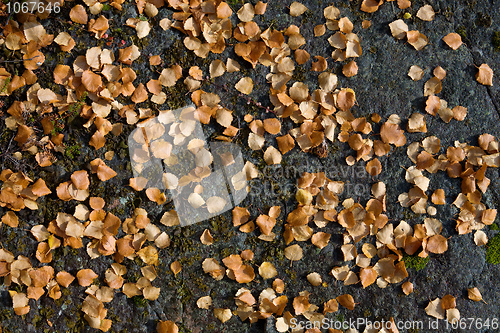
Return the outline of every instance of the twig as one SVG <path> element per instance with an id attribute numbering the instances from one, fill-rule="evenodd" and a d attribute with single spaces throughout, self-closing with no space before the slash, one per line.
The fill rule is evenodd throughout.
<path id="1" fill-rule="evenodd" d="M 40 55 L 37 55 L 33 57 L 28 59 L 16 60 L 0 60 L 0 63 L 14 63 L 27 61 L 32 60 L 38 57 L 40 57 Z"/>

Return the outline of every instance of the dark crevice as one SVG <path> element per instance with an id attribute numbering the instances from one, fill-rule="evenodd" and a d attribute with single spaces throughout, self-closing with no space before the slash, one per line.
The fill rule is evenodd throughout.
<path id="1" fill-rule="evenodd" d="M 494 105 L 496 111 L 500 118 L 500 106 L 498 102 L 496 100 L 493 95 L 492 88 L 490 87 L 486 87 L 487 89 L 488 96 L 489 96 L 491 100 L 493 105 Z"/>

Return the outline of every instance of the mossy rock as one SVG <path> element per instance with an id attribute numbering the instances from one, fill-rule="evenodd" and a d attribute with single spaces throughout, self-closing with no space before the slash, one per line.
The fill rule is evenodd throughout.
<path id="1" fill-rule="evenodd" d="M 499 264 L 500 262 L 500 234 L 497 234 L 497 235 L 488 241 L 486 253 L 486 262 L 490 263 L 491 264 Z"/>
<path id="2" fill-rule="evenodd" d="M 414 268 L 418 271 L 419 271 L 425 268 L 430 259 L 429 257 L 423 258 L 419 257 L 416 255 L 411 255 L 404 254 L 403 256 L 403 260 L 405 263 L 405 267 L 408 268 Z"/>

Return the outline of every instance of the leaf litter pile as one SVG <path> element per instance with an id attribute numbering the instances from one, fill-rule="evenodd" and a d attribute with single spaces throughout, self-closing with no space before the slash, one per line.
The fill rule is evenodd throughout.
<path id="1" fill-rule="evenodd" d="M 13 167 L 1 169 L 0 205 L 3 209 L 2 228 L 20 228 L 20 210 L 38 211 L 47 196 L 75 204 L 72 212 L 62 208 L 53 220 L 30 226 L 29 233 L 38 243 L 35 253 L 29 257 L 9 250 L 9 243 L 3 240 L 0 252 L 0 275 L 9 292 L 16 315 L 24 316 L 43 298 L 58 300 L 70 285 L 81 285 L 81 310 L 88 325 L 105 332 L 114 326 L 105 306 L 119 293 L 155 302 L 163 287 L 155 282 L 162 251 L 171 246 L 172 228 L 179 224 L 178 214 L 168 203 L 168 194 L 141 177 L 131 177 L 127 185 L 156 204 L 170 207 L 157 222 L 149 217 L 146 209 L 135 206 L 132 216 L 121 219 L 109 211 L 114 203 L 92 192 L 92 183 L 109 181 L 122 172 L 109 166 L 116 153 L 105 147 L 128 128 L 142 127 L 152 141 L 130 155 L 140 169 L 153 156 L 172 166 L 180 163 L 169 142 L 154 140 L 167 131 L 178 145 L 186 143 L 195 165 L 183 178 L 166 172 L 162 180 L 168 190 L 183 188 L 191 191 L 187 204 L 216 214 L 228 204 L 222 197 L 205 195 L 202 180 L 210 175 L 214 157 L 201 140 L 185 141 L 194 131 L 195 119 L 205 125 L 220 125 L 215 140 L 233 143 L 244 129 L 250 131 L 244 143 L 268 165 L 282 164 L 283 156 L 295 149 L 307 158 L 313 154 L 323 159 L 334 142 L 346 143 L 352 153 L 344 160 L 349 167 L 361 162 L 373 180 L 370 195 L 363 204 L 343 195 L 345 183 L 329 178 L 328 171 L 302 174 L 297 180 L 296 205 L 291 212 L 276 204 L 263 212 L 250 206 L 232 209 L 233 228 L 241 233 L 257 235 L 261 243 L 284 239 L 284 259 L 293 262 L 305 260 L 304 249 L 309 243 L 321 250 L 331 242 L 328 224 L 337 224 L 343 228 L 341 254 L 345 263 L 331 268 L 331 278 L 312 271 L 304 277 L 321 294 L 329 282 L 384 289 L 390 284 L 399 284 L 406 296 L 415 291 L 404 262 L 404 256 L 426 257 L 448 251 L 448 239 L 441 234 L 443 225 L 435 207 L 450 202 L 460 210 L 455 222 L 457 235 L 472 233 L 477 246 L 488 246 L 488 237 L 482 229 L 494 223 L 497 211 L 486 206 L 481 200 L 490 183 L 485 171 L 500 166 L 499 140 L 486 132 L 478 137 L 479 147 L 455 140 L 454 146 L 442 147 L 439 138 L 431 134 L 420 141 L 409 142 L 410 133 L 427 133 L 426 113 L 451 125 L 467 118 L 467 106 L 451 105 L 439 96 L 448 71 L 438 65 L 424 85 L 425 108 L 404 119 L 395 113 L 383 120 L 379 114 L 356 118 L 356 91 L 338 83 L 359 74 L 356 59 L 362 56 L 362 41 L 355 31 L 371 28 L 367 19 L 357 28 L 345 13 L 332 5 L 323 8 L 324 23 L 314 27 L 314 38 L 327 40 L 331 48 L 328 55 L 310 54 L 300 26 L 290 25 L 284 31 L 258 24 L 258 16 L 265 14 L 268 5 L 260 1 L 236 7 L 223 1 L 137 0 L 133 6 L 138 16 L 127 18 L 125 24 L 135 36 L 130 42 L 112 36 L 108 10 L 123 11 L 124 0 L 104 2 L 86 0 L 81 3 L 64 3 L 68 30 L 49 34 L 45 27 L 54 17 L 48 13 L 9 15 L 0 40 L 1 47 L 20 59 L 0 64 L 0 93 L 9 103 L 2 102 L 4 130 L 13 134 L 9 146 L 2 146 L 2 158 Z M 287 294 L 287 285 L 295 283 L 279 273 L 272 261 L 255 262 L 252 248 L 236 253 L 204 258 L 198 270 L 218 281 L 225 279 L 242 285 L 234 295 L 234 307 L 222 309 L 210 294 L 195 300 L 199 311 L 209 311 L 222 323 L 239 320 L 253 323 L 273 316 L 278 332 L 300 332 L 291 328 L 293 317 L 318 322 L 341 307 L 353 310 L 362 300 L 343 293 L 318 306 L 309 302 L 310 293 L 305 290 L 296 295 Z M 61 131 L 75 118 L 80 119 L 95 155 L 82 169 L 71 172 L 66 181 L 57 184 L 46 182 L 40 171 L 70 157 L 68 139 Z M 199 60 L 186 67 L 164 61 L 161 55 L 141 53 L 140 41 L 152 37 L 155 29 L 176 31 L 184 46 Z M 404 149 L 413 164 L 404 175 L 409 191 L 399 195 L 398 202 L 386 202 L 387 184 L 374 179 L 383 172 L 382 163 L 392 151 Z M 86 268 L 70 272 L 56 268 L 53 253 L 60 247 L 83 248 L 90 260 L 102 260 L 102 272 Z M 241 117 L 214 91 L 213 78 L 236 75 L 234 94 L 261 110 L 258 115 L 248 113 Z M 410 29 L 408 20 L 398 19 L 387 25 L 393 37 L 420 51 L 429 43 L 428 38 L 420 31 Z M 452 294 L 431 300 L 425 310 L 429 316 L 454 322 L 461 318 Z M 184 109 L 179 120 L 166 106 L 172 86 L 183 85 L 195 107 Z M 433 173 L 444 173 L 460 180 L 461 192 L 454 198 L 443 189 L 429 190 Z M 251 191 L 245 182 L 260 176 L 260 168 L 249 162 L 231 180 L 233 188 Z M 423 223 L 416 224 L 386 216 L 387 205 L 397 204 L 423 216 Z M 265 104 L 251 98 L 256 78 L 265 67 L 269 94 Z M 317 89 L 312 91 L 307 83 L 293 78 L 296 70 L 308 67 L 317 74 Z M 488 64 L 481 64 L 474 79 L 481 85 L 492 86 L 494 74 Z M 48 49 L 72 53 L 50 69 L 43 67 Z M 147 82 L 138 82 L 137 62 L 147 61 L 156 71 Z M 463 45 L 459 33 L 449 33 L 441 38 L 450 49 L 457 50 Z M 179 332 L 178 323 L 174 319 L 157 322 L 157 332 Z M 427 4 L 416 11 L 416 18 L 431 22 L 437 13 Z M 306 15 L 308 7 L 295 1 L 286 9 L 292 17 Z M 363 0 L 360 11 L 374 13 L 385 1 Z M 140 277 L 134 281 L 127 278 L 127 267 L 131 262 L 140 263 Z M 181 258 L 166 258 L 175 277 L 183 270 Z M 412 81 L 422 80 L 425 71 L 415 64 L 407 72 Z M 206 228 L 198 239 L 206 247 L 217 241 Z M 483 301 L 477 287 L 467 289 L 470 301 Z M 32 177 L 21 167 L 28 159 L 37 164 Z M 329 67 L 331 61 L 342 63 L 341 75 L 335 75 Z M 95 46 L 80 44 L 81 34 L 97 40 Z M 52 82 L 39 82 L 38 77 L 44 70 L 50 73 Z M 220 155 L 225 166 L 235 162 L 231 154 Z M 400 10 L 410 8 L 411 1 L 396 1 Z M 218 59 L 226 48 L 234 52 L 232 57 Z M 269 280 L 269 289 L 251 282 Z M 146 124 L 153 118 L 159 120 L 151 127 Z M 274 226 L 284 223 L 282 234 Z M 211 56 L 215 59 L 208 64 L 204 60 Z"/>

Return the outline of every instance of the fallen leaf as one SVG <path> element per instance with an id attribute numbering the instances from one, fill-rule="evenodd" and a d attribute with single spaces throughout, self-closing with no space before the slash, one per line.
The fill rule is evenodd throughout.
<path id="1" fill-rule="evenodd" d="M 315 272 L 308 274 L 306 278 L 308 278 L 307 279 L 311 285 L 316 286 L 318 286 L 322 284 L 322 279 L 320 274 L 316 272 Z"/>
<path id="2" fill-rule="evenodd" d="M 269 279 L 274 278 L 277 274 L 277 273 L 276 269 L 272 263 L 268 262 L 263 262 L 259 268 L 259 275 L 260 275 L 265 279 Z"/>
<path id="3" fill-rule="evenodd" d="M 478 288 L 476 287 L 472 288 L 469 288 L 467 289 L 468 293 L 468 298 L 476 302 L 481 301 L 482 301 L 486 304 L 487 304 L 483 299 L 481 294 Z"/>
<path id="4" fill-rule="evenodd" d="M 296 17 L 301 15 L 309 9 L 301 3 L 294 1 L 290 6 L 290 15 Z"/>
<path id="5" fill-rule="evenodd" d="M 207 309 L 207 311 L 212 304 L 212 298 L 209 296 L 202 296 L 204 297 L 200 297 L 197 301 L 197 306 L 202 309 Z"/>
<path id="6" fill-rule="evenodd" d="M 494 84 L 492 83 L 493 77 L 493 71 L 487 64 L 483 64 L 478 68 L 478 72 L 476 74 L 476 79 L 480 84 L 492 86 Z"/>
<path id="7" fill-rule="evenodd" d="M 448 46 L 454 50 L 457 50 L 462 44 L 462 40 L 460 35 L 456 33 L 450 33 L 444 37 L 443 36 L 443 40 Z"/>
<path id="8" fill-rule="evenodd" d="M 425 309 L 425 310 L 428 315 L 438 319 L 444 319 L 445 317 L 445 312 L 442 307 L 441 304 L 441 299 L 437 298 L 435 300 L 431 301 Z"/>
<path id="9" fill-rule="evenodd" d="M 285 256 L 288 259 L 293 262 L 293 261 L 297 261 L 302 259 L 303 255 L 303 253 L 302 249 L 299 245 L 295 244 L 290 246 L 289 246 L 284 250 Z"/>
<path id="10" fill-rule="evenodd" d="M 414 81 L 418 81 L 423 78 L 424 72 L 419 66 L 413 65 L 412 65 L 409 70 L 408 75 Z"/>
<path id="11" fill-rule="evenodd" d="M 247 95 L 251 93 L 253 89 L 253 81 L 251 78 L 247 77 L 243 77 L 235 84 L 235 88 L 240 92 Z"/>
<path id="12" fill-rule="evenodd" d="M 403 20 L 399 19 L 389 24 L 392 36 L 396 38 L 397 39 L 403 39 L 407 36 L 406 35 L 409 30 L 407 25 L 406 24 Z"/>
<path id="13" fill-rule="evenodd" d="M 417 12 L 416 16 L 422 20 L 425 21 L 431 21 L 434 19 L 435 15 L 435 13 L 431 5 L 425 5 L 421 7 L 420 8 Z"/>
<path id="14" fill-rule="evenodd" d="M 354 310 L 355 305 L 353 297 L 349 294 L 345 294 L 337 297 L 336 298 L 339 304 L 352 311 L 353 310 Z"/>
<path id="15" fill-rule="evenodd" d="M 86 287 L 91 285 L 94 279 L 98 277 L 98 275 L 94 273 L 94 271 L 90 269 L 82 269 L 77 272 L 77 273 L 76 277 L 80 286 Z"/>
<path id="16" fill-rule="evenodd" d="M 223 323 L 224 323 L 231 319 L 232 315 L 232 313 L 230 309 L 216 308 L 214 310 L 214 314 L 217 319 L 218 319 Z"/>

